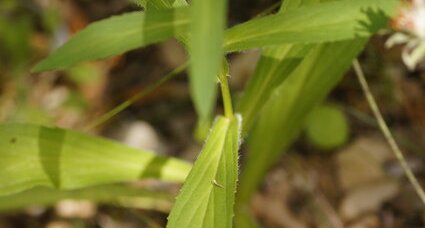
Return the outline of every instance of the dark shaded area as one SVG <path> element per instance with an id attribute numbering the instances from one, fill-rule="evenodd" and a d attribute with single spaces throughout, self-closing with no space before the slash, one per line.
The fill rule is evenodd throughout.
<path id="1" fill-rule="evenodd" d="M 390 19 L 383 11 L 374 9 L 373 8 L 369 8 L 367 9 L 362 9 L 361 12 L 366 15 L 367 19 L 358 21 L 358 28 L 356 28 L 360 34 L 366 33 L 367 34 L 374 34 L 381 28 L 386 27 L 387 24 Z"/>
<path id="2" fill-rule="evenodd" d="M 39 158 L 42 165 L 43 169 L 50 179 L 50 180 L 56 188 L 61 188 L 61 162 L 60 164 L 61 159 L 61 155 L 65 137 L 65 131 L 61 131 L 54 129 L 42 127 L 39 132 L 38 141 Z"/>
<path id="3" fill-rule="evenodd" d="M 15 144 L 17 142 L 17 138 L 15 137 L 12 138 L 8 141 L 12 144 Z"/>
<path id="4" fill-rule="evenodd" d="M 147 165 L 145 169 L 140 175 L 140 179 L 147 178 L 157 178 L 161 177 L 161 172 L 165 164 L 167 163 L 168 159 L 160 157 L 154 157 Z"/>

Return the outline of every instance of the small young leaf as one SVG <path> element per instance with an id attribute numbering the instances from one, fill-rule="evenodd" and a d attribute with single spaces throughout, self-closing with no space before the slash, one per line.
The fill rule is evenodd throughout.
<path id="1" fill-rule="evenodd" d="M 239 134 L 241 123 L 239 116 L 235 118 L 231 119 L 223 117 L 218 117 L 205 144 L 203 149 L 188 176 L 172 209 L 167 226 L 171 228 L 192 227 L 212 227 L 232 228 L 233 208 L 238 172 L 238 158 Z"/>
<path id="2" fill-rule="evenodd" d="M 188 163 L 175 159 L 156 156 L 155 154 L 130 148 L 112 141 L 63 129 L 43 127 L 27 124 L 2 124 L 0 128 L 0 195 L 11 194 L 37 186 L 45 186 L 60 189 L 72 189 L 95 185 L 137 180 L 143 178 L 156 178 L 161 180 L 183 182 L 191 167 Z"/>

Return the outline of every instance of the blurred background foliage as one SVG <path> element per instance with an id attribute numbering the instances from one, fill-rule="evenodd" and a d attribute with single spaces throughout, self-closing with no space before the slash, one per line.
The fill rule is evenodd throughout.
<path id="1" fill-rule="evenodd" d="M 91 22 L 124 12 L 138 10 L 137 6 L 129 1 L 112 0 L 0 0 L 0 122 L 28 122 L 76 129 L 106 136 L 139 148 L 151 149 L 160 154 L 177 156 L 193 162 L 201 145 L 193 138 L 196 116 L 190 100 L 185 72 L 134 104 L 111 121 L 95 129 L 89 130 L 85 127 L 102 114 L 141 91 L 170 71 L 186 61 L 186 53 L 180 44 L 174 40 L 133 51 L 120 56 L 100 61 L 81 64 L 65 71 L 30 74 L 31 67 L 41 59 Z M 254 213 L 265 227 L 422 227 L 425 223 L 425 211 L 416 198 L 414 191 L 403 177 L 401 169 L 380 135 L 375 121 L 371 116 L 368 106 L 351 70 L 324 104 L 316 109 L 309 117 L 304 132 L 291 149 L 268 174 L 253 201 Z M 425 67 L 422 61 L 414 70 L 408 70 L 401 60 L 402 44 L 389 49 L 384 46 L 387 36 L 372 37 L 360 59 L 385 117 L 396 136 L 418 178 L 422 180 L 425 175 L 423 160 L 425 153 Z M 161 208 L 147 207 L 146 201 L 126 200 L 118 202 L 94 203 L 77 193 L 71 197 L 84 201 L 62 201 L 54 204 L 50 198 L 40 203 L 53 206 L 37 206 L 22 210 L 4 211 L 0 216 L 0 227 L 160 227 L 165 224 L 171 196 L 166 195 Z M 237 100 L 247 80 L 252 74 L 259 55 L 258 50 L 230 55 L 230 84 Z M 228 25 L 232 26 L 254 17 L 279 1 L 273 0 L 231 0 L 229 4 Z M 160 187 L 176 194 L 178 186 L 142 182 L 135 185 Z M 88 190 L 89 194 L 97 194 L 98 189 Z M 241 150 L 241 159 L 244 159 L 245 148 Z M 62 193 L 52 192 L 51 198 Z"/>

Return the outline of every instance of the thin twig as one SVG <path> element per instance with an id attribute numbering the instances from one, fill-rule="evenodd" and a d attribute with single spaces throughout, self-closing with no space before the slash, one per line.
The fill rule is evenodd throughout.
<path id="1" fill-rule="evenodd" d="M 368 103 L 374 115 L 383 134 L 391 149 L 395 155 L 404 171 L 405 174 L 423 203 L 425 205 L 425 193 L 412 171 L 408 165 L 406 160 L 403 154 L 397 144 L 380 111 L 374 98 L 372 94 L 365 78 L 364 73 L 357 59 L 353 61 L 353 66 L 358 79 L 363 91 L 365 94 Z"/>
<path id="2" fill-rule="evenodd" d="M 97 118 L 84 129 L 89 130 L 100 125 L 100 124 L 104 123 L 133 104 L 133 103 L 149 94 L 162 85 L 180 73 L 187 68 L 188 64 L 188 62 L 186 62 L 175 69 L 153 84 L 146 89 L 141 91 L 133 96 L 129 99 L 123 102 L 111 110 L 104 114 L 98 118 Z"/>

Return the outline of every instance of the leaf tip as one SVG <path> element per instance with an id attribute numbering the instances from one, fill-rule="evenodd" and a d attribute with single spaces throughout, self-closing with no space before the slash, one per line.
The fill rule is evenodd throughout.
<path id="1" fill-rule="evenodd" d="M 41 72 L 49 70 L 45 65 L 45 60 L 42 61 L 38 63 L 32 68 L 31 68 L 30 72 L 33 73 L 41 73 Z"/>

